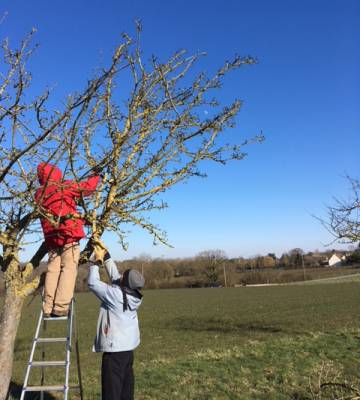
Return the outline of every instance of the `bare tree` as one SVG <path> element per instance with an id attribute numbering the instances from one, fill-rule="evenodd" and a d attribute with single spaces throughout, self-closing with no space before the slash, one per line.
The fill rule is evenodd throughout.
<path id="1" fill-rule="evenodd" d="M 62 110 L 50 111 L 47 107 L 49 90 L 33 100 L 27 95 L 31 82 L 31 75 L 25 67 L 34 50 L 31 46 L 31 38 L 35 32 L 31 32 L 23 41 L 17 50 L 10 49 L 7 39 L 2 44 L 3 55 L 0 79 L 0 243 L 2 247 L 2 253 L 0 257 L 1 269 L 4 273 L 5 289 L 5 297 L 0 319 L 0 399 L 6 398 L 11 376 L 14 344 L 24 298 L 35 290 L 39 283 L 39 277 L 34 271 L 47 251 L 44 245 L 40 247 L 30 262 L 23 267 L 19 260 L 19 251 L 34 239 L 33 234 L 38 231 L 37 217 L 47 218 L 55 225 L 59 223 L 36 204 L 34 197 L 36 182 L 35 168 L 39 162 L 69 163 L 69 139 L 73 134 L 70 130 L 78 131 L 82 115 L 87 112 L 89 101 L 106 90 L 109 78 L 117 72 L 116 67 L 121 56 L 121 45 L 117 50 L 109 68 L 100 72 L 97 77 L 93 78 L 82 92 L 68 98 Z M 90 205 L 83 202 L 82 206 L 89 210 Z"/>
<path id="2" fill-rule="evenodd" d="M 355 243 L 360 241 L 360 180 L 349 176 L 346 177 L 350 187 L 348 199 L 344 199 L 334 198 L 334 205 L 327 206 L 327 218 L 323 219 L 318 218 L 326 229 L 334 236 L 335 240 L 339 240 L 345 243 Z"/>
<path id="3" fill-rule="evenodd" d="M 223 271 L 224 277 L 224 285 L 227 286 L 226 279 L 226 272 L 224 262 L 227 258 L 226 253 L 222 250 L 206 250 L 201 252 L 197 255 L 197 259 L 202 261 L 204 265 L 204 272 L 206 276 L 209 285 L 214 285 L 219 283 L 219 276 Z"/>
<path id="4" fill-rule="evenodd" d="M 232 146 L 221 144 L 217 137 L 226 129 L 234 126 L 234 120 L 241 106 L 239 99 L 222 108 L 211 93 L 221 88 L 222 79 L 229 71 L 257 62 L 251 57 L 237 57 L 227 62 L 209 79 L 203 72 L 196 73 L 198 62 L 205 54 L 187 55 L 186 51 L 178 51 L 164 63 L 153 57 L 147 62 L 143 61 L 139 43 L 141 27 L 137 25 L 137 36 L 134 40 L 124 34 L 122 44 L 115 50 L 109 67 L 98 71 L 82 92 L 69 96 L 63 109 L 51 112 L 47 106 L 48 92 L 31 101 L 24 94 L 31 83 L 31 76 L 26 70 L 26 63 L 32 52 L 30 45 L 31 33 L 18 50 L 12 51 L 5 40 L 3 48 L 6 71 L 1 74 L 0 97 L 0 197 L 0 242 L 3 247 L 1 265 L 4 272 L 6 288 L 0 328 L 0 400 L 5 398 L 11 375 L 13 347 L 24 298 L 38 286 L 39 278 L 34 270 L 47 251 L 42 245 L 29 263 L 22 267 L 19 261 L 19 253 L 38 228 L 36 221 L 39 215 L 54 224 L 60 222 L 39 207 L 34 200 L 35 168 L 38 162 L 51 162 L 63 167 L 66 177 L 79 181 L 97 169 L 103 172 L 101 184 L 93 198 L 81 201 L 79 215 L 89 224 L 89 240 L 82 254 L 81 262 L 87 261 L 92 251 L 93 238 L 100 237 L 105 230 L 115 232 L 126 249 L 126 230 L 129 225 L 138 226 L 148 231 L 156 242 L 167 243 L 165 234 L 147 218 L 148 212 L 165 207 L 160 195 L 176 184 L 195 176 L 206 176 L 200 169 L 206 160 L 224 164 L 230 160 L 241 160 L 245 155 L 242 149 L 248 143 L 263 140 L 261 135 Z"/>

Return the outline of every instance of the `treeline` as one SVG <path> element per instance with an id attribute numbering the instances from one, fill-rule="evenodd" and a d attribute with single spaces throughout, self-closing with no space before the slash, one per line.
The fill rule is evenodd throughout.
<path id="1" fill-rule="evenodd" d="M 228 258 L 223 250 L 210 250 L 204 251 L 191 258 L 166 259 L 160 258 L 152 258 L 146 255 L 116 263 L 120 272 L 131 267 L 145 275 L 146 284 L 147 289 L 165 288 L 208 287 L 244 285 L 267 283 L 282 283 L 327 277 L 352 272 L 344 267 L 340 270 L 336 268 L 327 268 L 329 259 L 335 250 L 327 252 L 313 252 L 305 253 L 300 249 L 294 249 L 277 258 L 274 253 L 247 258 Z M 347 257 L 349 268 L 353 266 L 357 267 L 360 263 L 360 252 L 348 252 Z M 78 274 L 82 276 L 78 283 L 78 290 L 86 290 L 87 268 L 83 268 Z"/>
<path id="2" fill-rule="evenodd" d="M 335 250 L 327 252 L 313 252 L 305 253 L 300 249 L 294 249 L 277 258 L 273 252 L 264 256 L 260 255 L 248 258 L 228 258 L 222 250 L 210 250 L 204 251 L 191 258 L 166 259 L 160 258 L 155 258 L 145 255 L 116 263 L 120 272 L 129 268 L 133 268 L 144 274 L 146 281 L 146 289 L 164 288 L 210 287 L 244 285 L 267 283 L 282 283 L 327 277 L 345 273 L 352 273 L 351 268 L 360 266 L 360 250 L 346 252 L 346 262 L 349 268 L 327 268 L 329 259 Z M 76 286 L 76 291 L 87 291 L 88 266 L 80 266 Z M 3 281 L 0 273 L 0 292 L 3 292 Z M 101 271 L 102 277 L 106 280 L 105 271 Z M 45 269 L 46 265 L 44 263 L 41 268 Z"/>

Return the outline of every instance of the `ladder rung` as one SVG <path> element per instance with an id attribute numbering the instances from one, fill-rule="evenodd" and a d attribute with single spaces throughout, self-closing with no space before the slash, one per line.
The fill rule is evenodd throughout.
<path id="1" fill-rule="evenodd" d="M 38 391 L 36 392 L 49 391 L 63 391 L 65 390 L 65 386 L 63 385 L 59 385 L 61 386 L 28 386 L 23 388 L 23 390 L 28 392 L 32 391 L 33 392 Z M 78 390 L 81 388 L 78 386 L 69 386 L 68 389 L 71 390 Z"/>
<path id="2" fill-rule="evenodd" d="M 68 316 L 63 316 L 59 317 L 43 317 L 43 320 L 48 321 L 55 321 L 64 320 L 68 320 Z"/>
<path id="3" fill-rule="evenodd" d="M 65 386 L 63 385 L 59 386 L 28 386 L 24 388 L 23 389 L 23 390 L 28 392 L 33 391 L 63 391 L 65 390 Z"/>
<path id="4" fill-rule="evenodd" d="M 33 340 L 39 343 L 50 343 L 61 342 L 65 342 L 69 339 L 65 337 L 57 338 L 53 337 L 55 338 L 38 338 Z"/>
<path id="5" fill-rule="evenodd" d="M 34 362 L 30 362 L 29 365 L 36 367 L 55 366 L 65 366 L 67 365 L 66 361 L 32 361 Z"/>

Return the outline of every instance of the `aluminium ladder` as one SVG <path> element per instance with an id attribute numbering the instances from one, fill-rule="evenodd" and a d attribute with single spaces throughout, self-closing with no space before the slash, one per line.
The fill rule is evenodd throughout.
<path id="1" fill-rule="evenodd" d="M 76 324 L 74 299 L 72 299 L 69 309 L 69 316 L 59 317 L 45 317 L 41 309 L 33 342 L 29 360 L 24 380 L 24 384 L 22 390 L 20 400 L 24 400 L 26 392 L 40 392 L 40 399 L 43 400 L 44 396 L 44 392 L 51 392 L 55 391 L 64 393 L 64 400 L 68 400 L 69 390 L 75 389 L 79 391 L 81 400 L 83 400 L 83 392 L 81 374 L 77 329 Z M 65 385 L 44 385 L 44 372 L 45 367 L 65 367 Z M 61 342 L 66 343 L 66 353 L 65 360 L 57 361 L 45 361 L 45 346 L 54 343 L 59 343 Z M 65 320 L 67 321 L 67 337 L 39 337 L 42 324 L 43 326 L 43 332 L 45 333 L 47 326 L 47 322 L 51 322 L 58 323 Z M 74 335 L 76 361 L 77 365 L 78 381 L 78 386 L 69 386 L 70 365 L 71 359 L 73 335 Z M 29 386 L 28 381 L 30 376 L 30 372 L 33 367 L 41 367 L 41 381 L 39 386 Z M 34 361 L 34 357 L 37 345 L 42 343 L 42 361 Z"/>

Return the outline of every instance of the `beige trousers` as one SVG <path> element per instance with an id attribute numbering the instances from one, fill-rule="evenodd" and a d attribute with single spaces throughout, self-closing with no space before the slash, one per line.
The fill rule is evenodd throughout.
<path id="1" fill-rule="evenodd" d="M 69 309 L 69 305 L 72 299 L 74 291 L 80 252 L 79 243 L 76 242 L 67 244 L 62 248 L 51 250 L 49 254 L 45 284 L 43 310 L 44 314 L 49 314 L 53 312 L 61 314 L 65 314 Z"/>

